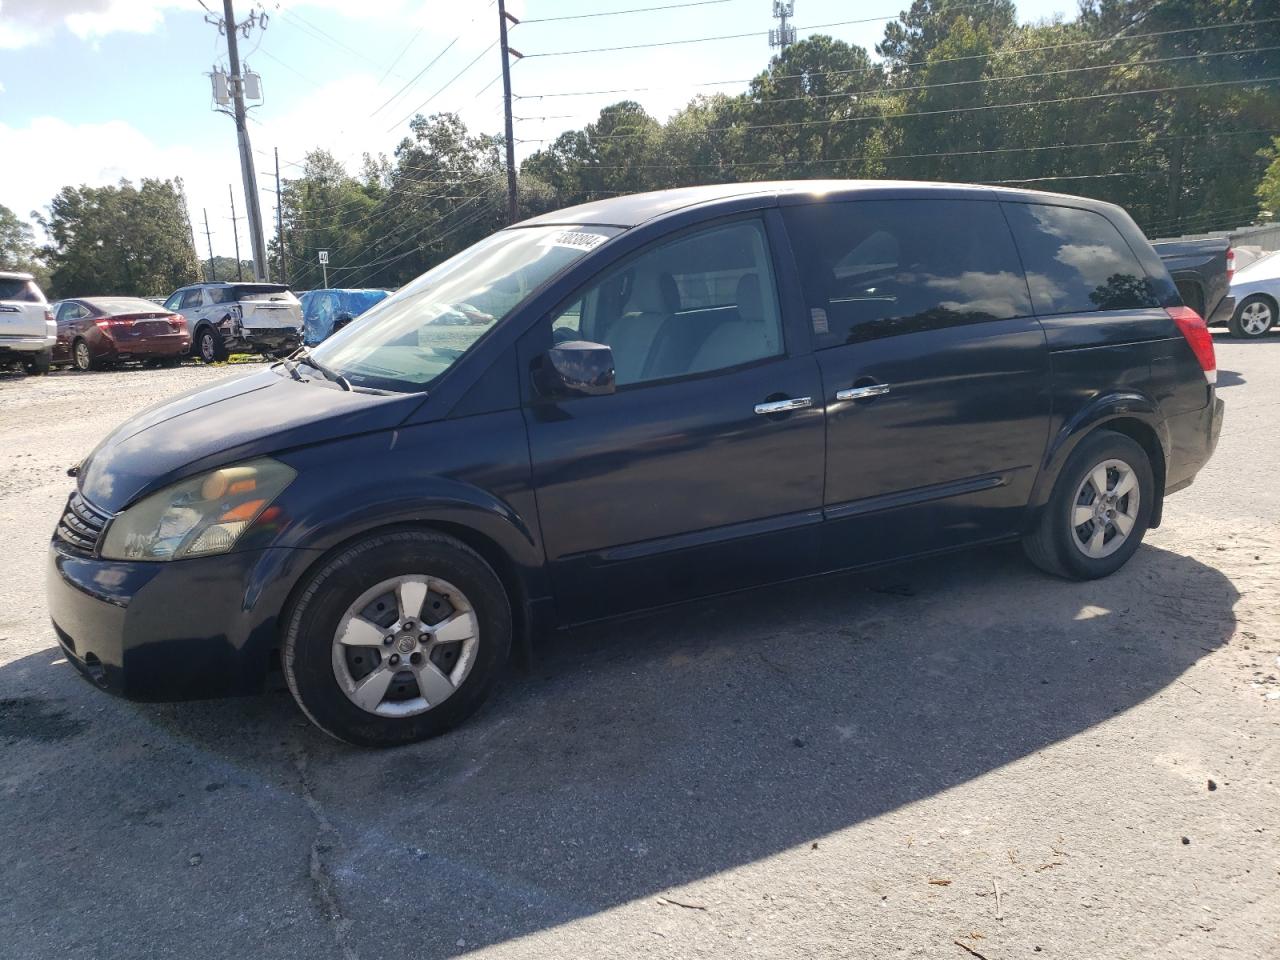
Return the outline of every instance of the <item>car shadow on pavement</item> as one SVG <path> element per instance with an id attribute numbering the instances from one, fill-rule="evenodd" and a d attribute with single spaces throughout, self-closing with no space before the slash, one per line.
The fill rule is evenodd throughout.
<path id="1" fill-rule="evenodd" d="M 446 956 L 537 932 L 788 850 L 805 849 L 826 835 L 947 790 L 1102 724 L 1159 693 L 1232 635 L 1237 592 L 1224 574 L 1191 558 L 1147 545 L 1120 574 L 1096 583 L 1067 583 L 1038 574 L 1011 548 L 988 549 L 889 569 L 767 588 L 556 635 L 542 642 L 532 674 L 511 676 L 493 702 L 467 725 L 435 741 L 393 751 L 362 751 L 334 742 L 307 724 L 287 696 L 169 705 L 130 704 L 101 695 L 43 652 L 0 670 L 0 694 L 39 690 L 14 723 L 0 713 L 0 742 L 40 763 L 39 794 L 8 791 L 15 817 L 59 823 L 61 842 L 93 850 L 107 834 L 117 840 L 72 889 L 53 875 L 64 868 L 36 831 L 12 831 L 5 875 L 11 917 L 41 896 L 62 915 L 100 896 L 114 905 L 92 937 L 109 938 L 112 923 L 162 936 L 174 931 L 174 902 L 211 916 L 292 916 L 288 942 L 245 936 L 239 924 L 180 927 L 189 955 L 335 955 L 334 943 L 368 957 L 409 947 L 413 956 Z"/>

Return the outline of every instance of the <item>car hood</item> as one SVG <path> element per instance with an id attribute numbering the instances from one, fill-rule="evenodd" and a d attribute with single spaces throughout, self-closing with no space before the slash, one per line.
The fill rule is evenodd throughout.
<path id="1" fill-rule="evenodd" d="M 423 394 L 377 394 L 345 391 L 326 381 L 298 381 L 274 371 L 263 372 L 187 393 L 136 415 L 107 436 L 82 464 L 78 475 L 81 494 L 98 507 L 114 513 L 147 494 L 186 477 L 233 462 L 344 437 L 396 427 L 423 402 Z"/>

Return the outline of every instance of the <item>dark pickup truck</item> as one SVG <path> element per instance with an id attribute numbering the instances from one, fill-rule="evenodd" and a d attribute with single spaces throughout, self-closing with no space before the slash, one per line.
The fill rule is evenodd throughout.
<path id="1" fill-rule="evenodd" d="M 1231 278 L 1234 272 L 1234 254 L 1228 238 L 1210 238 L 1206 239 L 1154 242 L 1152 246 L 1164 262 L 1185 304 L 1193 309 L 1211 325 L 1230 325 L 1234 309 L 1234 298 L 1229 295 Z"/>

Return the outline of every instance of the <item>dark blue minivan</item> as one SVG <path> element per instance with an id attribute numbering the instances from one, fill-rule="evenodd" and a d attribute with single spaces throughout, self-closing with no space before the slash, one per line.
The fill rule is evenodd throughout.
<path id="1" fill-rule="evenodd" d="M 768 583 L 1018 538 L 1035 564 L 1065 578 L 1105 577 L 1125 563 L 1161 516 L 1164 495 L 1187 487 L 1214 450 L 1222 418 L 1211 339 L 1202 319 L 1182 303 L 1160 259 L 1122 209 L 1078 197 L 960 185 L 812 180 L 696 187 L 597 201 L 535 218 L 499 232 L 434 268 L 318 347 L 265 370 L 175 399 L 128 420 L 87 457 L 51 543 L 48 603 L 66 657 L 98 685 L 134 699 L 176 699 L 257 692 L 280 671 L 304 712 L 325 731 L 352 743 L 393 746 L 440 733 L 479 707 L 510 657 L 538 631 Z"/>

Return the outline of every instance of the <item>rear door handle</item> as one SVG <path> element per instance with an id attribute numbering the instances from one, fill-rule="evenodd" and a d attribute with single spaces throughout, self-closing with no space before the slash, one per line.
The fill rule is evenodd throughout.
<path id="1" fill-rule="evenodd" d="M 872 384 L 868 385 L 841 390 L 836 393 L 836 399 L 842 401 L 867 399 L 889 394 L 891 387 L 887 384 Z"/>
<path id="2" fill-rule="evenodd" d="M 781 413 L 806 408 L 812 406 L 812 397 L 801 397 L 761 403 L 755 405 L 754 412 L 759 415 L 767 415 Z"/>

